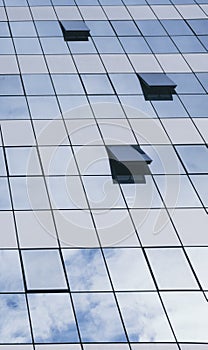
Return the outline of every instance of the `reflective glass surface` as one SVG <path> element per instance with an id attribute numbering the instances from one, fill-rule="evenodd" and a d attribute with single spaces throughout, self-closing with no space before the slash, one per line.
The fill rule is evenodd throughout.
<path id="1" fill-rule="evenodd" d="M 208 129 L 207 115 L 208 107 L 208 25 L 207 0 L 0 0 L 0 311 L 0 350 L 207 350 L 208 300 L 207 255 L 208 243 L 208 163 L 207 159 Z M 117 182 L 113 173 L 115 157 L 122 169 L 116 168 L 117 174 L 123 174 L 123 165 L 128 166 L 137 181 Z M 67 27 L 71 23 L 76 24 L 73 41 L 66 41 L 60 23 Z M 79 41 L 78 28 L 91 31 L 87 41 Z M 156 100 L 147 99 L 155 85 L 160 87 Z M 128 151 L 134 146 L 143 151 L 138 158 Z M 120 149 L 110 157 L 107 150 Z M 146 166 L 141 175 L 141 157 Z"/>

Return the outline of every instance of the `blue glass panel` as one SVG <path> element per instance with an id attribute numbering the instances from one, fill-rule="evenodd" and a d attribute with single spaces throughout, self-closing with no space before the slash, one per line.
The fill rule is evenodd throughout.
<path id="1" fill-rule="evenodd" d="M 23 95 L 23 90 L 21 81 L 19 75 L 0 75 L 0 95 Z"/>
<path id="2" fill-rule="evenodd" d="M 175 53 L 179 51 L 169 37 L 146 37 L 147 42 L 154 53 Z"/>
<path id="3" fill-rule="evenodd" d="M 9 38 L 0 38 L 0 55 L 3 54 L 12 54 L 16 53 L 14 51 L 14 47 L 11 39 Z M 0 35 L 2 36 L 1 33 Z"/>
<path id="4" fill-rule="evenodd" d="M 27 1 L 25 0 L 6 0 L 4 1 L 6 6 L 15 6 L 13 7 L 18 6 L 28 6 Z"/>
<path id="5" fill-rule="evenodd" d="M 19 255 L 17 251 L 7 250 L 0 250 L 0 264 L 1 268 L 0 281 L 0 292 L 15 292 L 22 291 L 24 290 L 21 270 L 20 261 Z"/>
<path id="6" fill-rule="evenodd" d="M 50 0 L 28 0 L 30 6 L 42 6 L 51 5 L 51 4 Z"/>
<path id="7" fill-rule="evenodd" d="M 193 33 L 189 27 L 186 23 L 186 22 L 182 20 L 173 19 L 171 20 L 161 20 L 162 25 L 164 26 L 169 35 L 193 35 Z"/>
<path id="8" fill-rule="evenodd" d="M 160 23 L 159 21 L 155 20 L 137 20 L 136 23 L 139 29 L 144 36 L 166 36 L 167 34 L 163 27 Z"/>
<path id="9" fill-rule="evenodd" d="M 208 33 L 208 19 L 192 19 L 194 20 L 189 20 L 187 21 L 188 23 L 189 24 L 196 35 L 207 35 Z"/>
<path id="10" fill-rule="evenodd" d="M 86 53 L 84 54 L 91 53 L 97 53 L 97 51 L 93 42 L 91 38 L 90 37 L 88 41 L 71 41 L 67 42 L 67 44 L 71 52 L 71 53 L 75 54 L 76 53 Z"/>
<path id="11" fill-rule="evenodd" d="M 17 96 L 19 97 L 0 97 L 0 106 L 1 104 L 0 113 L 0 119 L 29 119 L 29 113 L 28 108 L 25 97 L 21 97 Z"/>
<path id="12" fill-rule="evenodd" d="M 54 92 L 50 77 L 48 75 L 44 74 L 25 74 L 27 75 L 22 75 L 24 85 L 26 92 L 27 95 L 52 95 L 56 92 Z"/>
<path id="13" fill-rule="evenodd" d="M 35 21 L 35 23 L 38 33 L 41 38 L 41 36 L 50 37 L 63 36 L 60 26 L 58 22 L 59 21 Z"/>
<path id="14" fill-rule="evenodd" d="M 186 95 L 181 95 L 181 97 L 180 97 L 184 105 L 192 117 L 203 117 L 207 118 L 208 102 L 208 95 L 196 95 L 192 96 Z"/>
<path id="15" fill-rule="evenodd" d="M 122 0 L 101 0 L 99 1 L 101 5 L 123 5 L 123 4 Z"/>
<path id="16" fill-rule="evenodd" d="M 4 295 L 6 294 L 1 294 L 0 297 L 1 312 L 0 323 L 0 335 L 1 343 L 15 344 L 28 343 L 32 342 L 31 338 L 28 315 L 25 297 L 24 295 L 12 294 Z"/>
<path id="17" fill-rule="evenodd" d="M 26 280 L 27 288 L 29 290 L 45 290 L 66 289 L 67 287 L 63 267 L 61 262 L 60 255 L 58 250 L 53 250 L 50 249 L 46 250 L 28 250 L 22 251 L 22 255 L 23 261 Z"/>
<path id="18" fill-rule="evenodd" d="M 115 31 L 118 36 L 129 36 L 140 35 L 139 31 L 135 24 L 131 21 L 111 21 L 111 23 Z"/>
<path id="19" fill-rule="evenodd" d="M 147 0 L 147 3 L 150 5 L 170 5 L 172 4 L 170 0 Z"/>
<path id="20" fill-rule="evenodd" d="M 122 47 L 119 42 L 117 38 L 115 37 L 101 37 L 103 38 L 96 37 L 98 38 L 94 38 L 94 41 L 99 53 L 123 53 L 123 51 Z"/>
<path id="21" fill-rule="evenodd" d="M 28 297 L 33 329 L 34 334 L 35 342 L 40 343 L 53 343 L 78 342 L 78 338 L 76 326 L 69 295 L 64 293 L 59 294 L 56 293 L 52 294 L 29 294 Z M 41 311 L 41 323 L 40 320 L 40 309 Z"/>
<path id="22" fill-rule="evenodd" d="M 200 41 L 194 36 L 172 36 L 172 39 L 178 48 L 182 53 L 189 53 L 202 52 L 206 52 L 205 48 L 201 45 Z"/>
<path id="23" fill-rule="evenodd" d="M 175 82 L 177 86 L 176 88 L 176 92 L 180 94 L 199 93 L 205 93 L 205 92 L 201 85 L 194 74 L 190 73 L 178 73 L 174 74 L 168 74 L 169 77 Z"/>
<path id="24" fill-rule="evenodd" d="M 157 293 L 144 293 L 117 293 L 118 301 L 127 331 L 130 341 L 135 342 L 166 342 L 174 341 L 174 338 L 163 308 L 161 302 Z M 147 349 L 149 346 L 147 344 Z M 154 346 L 151 348 L 154 349 Z"/>
<path id="25" fill-rule="evenodd" d="M 9 193 L 8 182 L 6 178 L 0 178 L 0 210 L 10 210 L 11 208 L 10 194 Z"/>
<path id="26" fill-rule="evenodd" d="M 206 49 L 207 51 L 208 49 L 208 36 L 198 36 L 198 38 L 204 46 Z"/>
<path id="27" fill-rule="evenodd" d="M 198 194 L 204 205 L 204 206 L 208 207 L 208 185 L 207 187 L 208 179 L 208 175 L 191 175 L 190 177 L 193 182 L 194 187 L 195 187 Z"/>
<path id="28" fill-rule="evenodd" d="M 84 6 L 91 5 L 99 5 L 99 2 L 96 0 L 76 0 L 76 4 L 79 5 L 86 5 Z"/>
<path id="29" fill-rule="evenodd" d="M 113 294 L 109 293 L 83 293 L 79 294 L 72 294 L 73 299 L 74 301 L 75 311 L 80 329 L 81 337 L 83 342 L 126 342 L 126 337 L 123 329 L 115 300 Z M 109 323 L 109 316 L 111 321 Z"/>
<path id="30" fill-rule="evenodd" d="M 123 0 L 123 3 L 126 5 L 145 5 L 148 3 L 144 0 Z"/>
<path id="31" fill-rule="evenodd" d="M 40 44 L 38 39 L 34 38 L 15 38 L 14 41 L 15 47 L 18 55 L 19 54 L 42 54 L 42 52 Z"/>
<path id="32" fill-rule="evenodd" d="M 208 173 L 208 148 L 205 146 L 200 146 L 194 145 L 196 146 L 176 146 L 176 148 L 185 166 L 187 171 L 190 173 Z"/>
<path id="33" fill-rule="evenodd" d="M 40 97 L 32 96 L 27 98 L 29 105 L 30 112 L 33 119 L 49 119 L 60 118 L 60 112 L 58 104 L 55 96 L 42 96 Z"/>
<path id="34" fill-rule="evenodd" d="M 208 92 L 208 73 L 197 73 L 196 75 L 199 80 L 203 86 L 206 91 Z"/>
<path id="35" fill-rule="evenodd" d="M 53 5 L 62 6 L 74 6 L 75 4 L 74 0 L 51 0 L 51 1 Z"/>
<path id="36" fill-rule="evenodd" d="M 42 38 L 40 39 L 42 47 L 43 50 L 45 54 L 69 54 L 69 49 L 66 43 L 63 39 L 64 38 L 55 37 L 51 38 L 47 37 L 48 38 Z"/>
<path id="37" fill-rule="evenodd" d="M 83 75 L 81 76 L 86 90 L 88 94 L 114 94 L 114 92 L 107 75 L 102 74 L 96 75 L 97 74 L 93 74 L 91 75 Z"/>
<path id="38" fill-rule="evenodd" d="M 171 0 L 172 3 L 176 5 L 187 4 L 195 4 L 196 3 L 195 0 L 183 0 L 181 3 L 181 0 Z"/>
<path id="39" fill-rule="evenodd" d="M 24 22 L 18 21 L 20 22 L 10 22 L 11 31 L 14 38 L 15 37 L 36 37 L 37 34 L 36 33 L 35 27 L 32 21 Z"/>
<path id="40" fill-rule="evenodd" d="M 74 74 L 68 75 L 67 74 L 63 75 L 62 74 L 56 75 L 55 74 L 51 76 L 54 84 L 55 89 L 57 94 L 62 95 L 68 94 L 71 95 L 82 95 L 84 94 L 84 90 L 80 80 L 79 76 Z"/>
<path id="41" fill-rule="evenodd" d="M 171 101 L 152 101 L 152 105 L 153 105 L 160 118 L 182 117 L 188 117 L 188 115 L 181 102 L 178 97 L 178 96 L 173 95 L 173 100 Z"/>
<path id="42" fill-rule="evenodd" d="M 85 21 L 86 25 L 90 28 L 90 32 L 91 36 L 114 36 L 115 34 L 109 22 L 107 21 L 98 21 L 94 20 L 96 21 Z"/>
<path id="43" fill-rule="evenodd" d="M 1 146 L 0 151 L 0 176 L 6 176 L 6 169 L 4 157 L 3 150 Z"/>
<path id="44" fill-rule="evenodd" d="M 3 37 L 10 37 L 9 27 L 8 26 L 7 22 L 0 22 L 0 36 Z"/>
<path id="45" fill-rule="evenodd" d="M 135 74 L 111 74 L 109 75 L 115 89 L 118 94 L 142 94 L 141 86 L 140 85 L 139 80 Z"/>
<path id="46" fill-rule="evenodd" d="M 151 51 L 144 38 L 142 37 L 119 37 L 120 41 L 123 46 L 123 47 L 127 54 L 128 53 L 151 53 Z"/>
<path id="47" fill-rule="evenodd" d="M 64 260 L 66 267 L 67 274 L 71 291 L 88 291 L 111 290 L 111 287 L 101 252 L 99 249 L 64 249 L 63 252 Z"/>

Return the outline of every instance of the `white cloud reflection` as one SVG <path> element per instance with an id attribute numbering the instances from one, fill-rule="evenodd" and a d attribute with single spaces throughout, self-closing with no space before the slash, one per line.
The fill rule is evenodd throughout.
<path id="1" fill-rule="evenodd" d="M 169 342 L 174 341 L 172 333 L 157 293 L 152 292 L 146 293 L 137 293 L 133 292 L 131 293 L 117 293 L 118 300 L 127 330 L 130 341 L 139 342 Z"/>
<path id="2" fill-rule="evenodd" d="M 69 295 L 64 293 L 65 294 L 34 294 L 28 295 L 29 300 L 29 304 L 34 332 L 35 342 L 49 343 L 78 342 L 77 330 L 76 329 L 75 322 L 70 302 Z"/>
<path id="3" fill-rule="evenodd" d="M 113 294 L 109 293 L 83 293 L 79 294 L 73 294 L 73 298 L 75 306 L 75 309 L 79 324 L 81 336 L 83 342 L 125 342 L 126 340 L 125 334 L 123 329 Z"/>
<path id="4" fill-rule="evenodd" d="M 30 332 L 27 312 L 25 299 L 24 295 L 9 295 L 1 295 L 0 298 L 0 343 L 31 343 L 31 337 Z"/>

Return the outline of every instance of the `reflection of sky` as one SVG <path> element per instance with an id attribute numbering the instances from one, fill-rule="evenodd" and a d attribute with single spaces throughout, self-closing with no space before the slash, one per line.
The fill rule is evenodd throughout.
<path id="1" fill-rule="evenodd" d="M 78 342 L 78 338 L 77 333 L 75 322 L 68 294 L 28 294 L 29 304 L 31 315 L 34 333 L 35 341 L 38 342 L 47 343 Z"/>
<path id="2" fill-rule="evenodd" d="M 152 269 L 159 288 L 164 289 L 199 289 L 199 287 L 192 272 L 186 257 L 181 248 L 162 248 L 154 249 L 146 249 L 146 253 Z"/>
<path id="3" fill-rule="evenodd" d="M 11 204 L 10 199 L 8 187 L 8 182 L 6 178 L 1 178 L 0 181 L 0 209 L 3 210 L 9 209 L 11 208 Z"/>
<path id="4" fill-rule="evenodd" d="M 169 342 L 174 340 L 173 336 L 158 296 L 157 293 L 135 293 L 117 293 L 118 301 L 130 341 L 141 342 L 154 342 L 165 341 Z"/>
<path id="5" fill-rule="evenodd" d="M 0 343 L 26 343 L 26 342 L 30 343 L 31 339 L 29 327 L 28 318 L 25 299 L 24 295 L 19 295 L 1 295 L 0 298 Z"/>
<path id="6" fill-rule="evenodd" d="M 26 277 L 27 287 L 29 289 L 59 289 L 66 288 L 66 283 L 60 258 L 58 250 L 27 250 L 22 252 Z"/>
<path id="7" fill-rule="evenodd" d="M 176 146 L 177 150 L 184 163 L 186 168 L 188 172 L 193 173 L 204 173 L 208 172 L 208 150 L 206 146 Z"/>
<path id="8" fill-rule="evenodd" d="M 171 322 L 176 335 L 178 341 L 185 342 L 208 342 L 208 304 L 204 296 L 201 292 L 170 292 L 166 293 L 161 293 L 163 301 L 167 310 Z"/>
<path id="9" fill-rule="evenodd" d="M 70 285 L 70 289 L 73 290 L 109 290 L 111 289 L 104 263 L 100 250 L 96 249 L 71 249 L 63 251 L 64 259 L 66 265 L 67 273 Z"/>
<path id="10" fill-rule="evenodd" d="M 73 294 L 73 298 L 75 306 L 75 310 L 80 328 L 81 336 L 83 342 L 125 342 L 126 340 L 124 331 L 121 322 L 113 294 L 105 293 L 83 293 L 81 294 Z"/>
<path id="11" fill-rule="evenodd" d="M 104 252 L 109 270 L 115 290 L 125 290 L 146 289 L 150 290 L 155 289 L 149 270 L 145 261 L 144 256 L 140 248 L 132 248 L 128 249 L 124 248 L 105 249 Z"/>
<path id="12" fill-rule="evenodd" d="M 20 264 L 18 253 L 17 251 L 1 250 L 0 251 L 0 292 L 9 291 L 22 291 L 23 289 L 23 285 L 21 273 Z"/>

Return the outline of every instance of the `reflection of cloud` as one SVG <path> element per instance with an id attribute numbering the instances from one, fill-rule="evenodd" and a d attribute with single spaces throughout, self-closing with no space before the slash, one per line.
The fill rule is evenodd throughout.
<path id="1" fill-rule="evenodd" d="M 1 309 L 0 318 L 0 342 L 3 343 L 26 343 L 26 342 L 30 343 L 31 339 L 29 327 L 28 318 L 25 299 L 24 295 L 0 295 L 0 311 Z"/>
<path id="2" fill-rule="evenodd" d="M 23 285 L 20 267 L 20 263 L 18 253 L 17 251 L 0 250 L 0 255 L 0 292 L 7 291 L 22 291 L 23 289 Z"/>
<path id="3" fill-rule="evenodd" d="M 82 340 L 84 342 L 125 342 L 126 340 L 125 334 L 123 329 L 115 301 L 113 295 L 109 293 L 103 294 L 105 293 L 83 293 L 81 294 L 73 294 L 73 298 L 75 305 L 75 309 L 79 324 Z"/>
<path id="4" fill-rule="evenodd" d="M 62 289 L 66 288 L 66 283 L 60 258 L 58 250 L 26 250 L 22 251 L 22 255 L 23 259 L 25 272 L 26 276 L 27 288 L 30 289 Z"/>
<path id="5" fill-rule="evenodd" d="M 69 250 L 64 250 L 63 253 L 68 275 L 71 290 L 92 290 L 109 290 L 111 289 L 104 263 L 100 250 L 96 249 L 81 249 L 79 250 L 71 249 Z"/>
<path id="6" fill-rule="evenodd" d="M 77 332 L 68 294 L 33 294 L 28 296 L 31 315 L 34 333 L 35 341 L 44 343 L 51 342 L 57 343 L 60 342 L 78 342 Z"/>
<path id="7" fill-rule="evenodd" d="M 118 300 L 127 330 L 130 341 L 141 342 L 154 342 L 165 341 L 169 342 L 174 340 L 173 336 L 158 296 L 157 293 L 117 293 Z"/>
<path id="8" fill-rule="evenodd" d="M 115 290 L 136 290 L 134 289 L 143 290 L 151 290 L 155 289 L 155 287 L 148 268 L 144 257 L 143 253 L 140 248 L 132 248 L 128 249 L 124 248 L 105 249 L 104 252 L 109 269 L 113 284 Z"/>
<path id="9" fill-rule="evenodd" d="M 176 335 L 178 341 L 185 342 L 208 342 L 208 335 L 207 331 L 208 327 L 208 304 L 204 296 L 201 292 L 170 292 L 166 293 L 161 293 L 163 301 L 167 310 L 168 314 Z"/>

